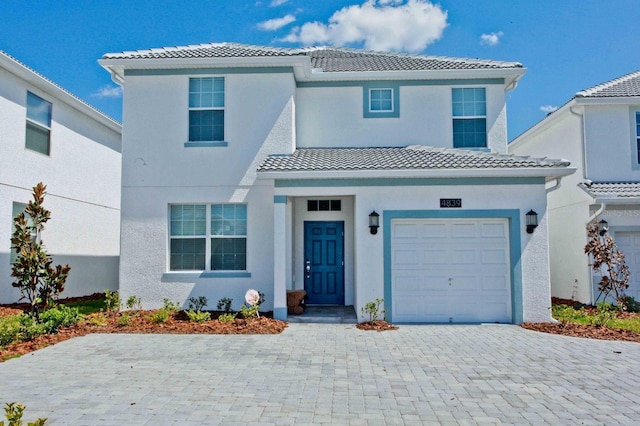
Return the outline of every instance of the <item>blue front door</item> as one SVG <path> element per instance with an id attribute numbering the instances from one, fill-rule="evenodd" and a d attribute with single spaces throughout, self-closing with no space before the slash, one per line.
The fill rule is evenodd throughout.
<path id="1" fill-rule="evenodd" d="M 344 304 L 344 222 L 340 221 L 326 222 L 322 221 L 305 221 L 304 226 L 304 240 L 305 244 L 304 265 L 305 288 L 308 298 L 306 303 L 313 304 Z"/>

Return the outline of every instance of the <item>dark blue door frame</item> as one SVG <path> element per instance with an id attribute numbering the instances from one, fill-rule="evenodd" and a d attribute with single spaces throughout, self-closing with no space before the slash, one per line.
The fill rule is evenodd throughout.
<path id="1" fill-rule="evenodd" d="M 304 282 L 308 304 L 344 304 L 344 221 L 304 221 Z"/>

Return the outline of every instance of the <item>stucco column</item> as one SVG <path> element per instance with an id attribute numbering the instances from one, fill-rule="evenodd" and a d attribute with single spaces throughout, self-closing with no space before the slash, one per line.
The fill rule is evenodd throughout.
<path id="1" fill-rule="evenodd" d="M 274 197 L 274 249 L 273 253 L 274 265 L 274 318 L 280 320 L 287 320 L 287 315 L 286 281 L 287 261 L 286 257 L 287 249 L 286 210 L 287 196 L 275 196 Z"/>

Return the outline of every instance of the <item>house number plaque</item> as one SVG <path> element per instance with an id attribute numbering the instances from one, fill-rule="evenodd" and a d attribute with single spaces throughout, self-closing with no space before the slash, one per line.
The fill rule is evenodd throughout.
<path id="1" fill-rule="evenodd" d="M 444 198 L 446 199 L 440 199 L 440 208 L 461 208 L 462 204 L 461 199 L 450 199 Z"/>

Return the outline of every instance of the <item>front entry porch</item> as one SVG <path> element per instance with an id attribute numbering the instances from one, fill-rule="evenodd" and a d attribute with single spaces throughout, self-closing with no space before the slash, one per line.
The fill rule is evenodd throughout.
<path id="1" fill-rule="evenodd" d="M 304 313 L 300 315 L 287 315 L 287 321 L 293 323 L 319 323 L 342 324 L 355 324 L 358 322 L 354 307 L 352 306 L 330 305 L 305 305 Z"/>

